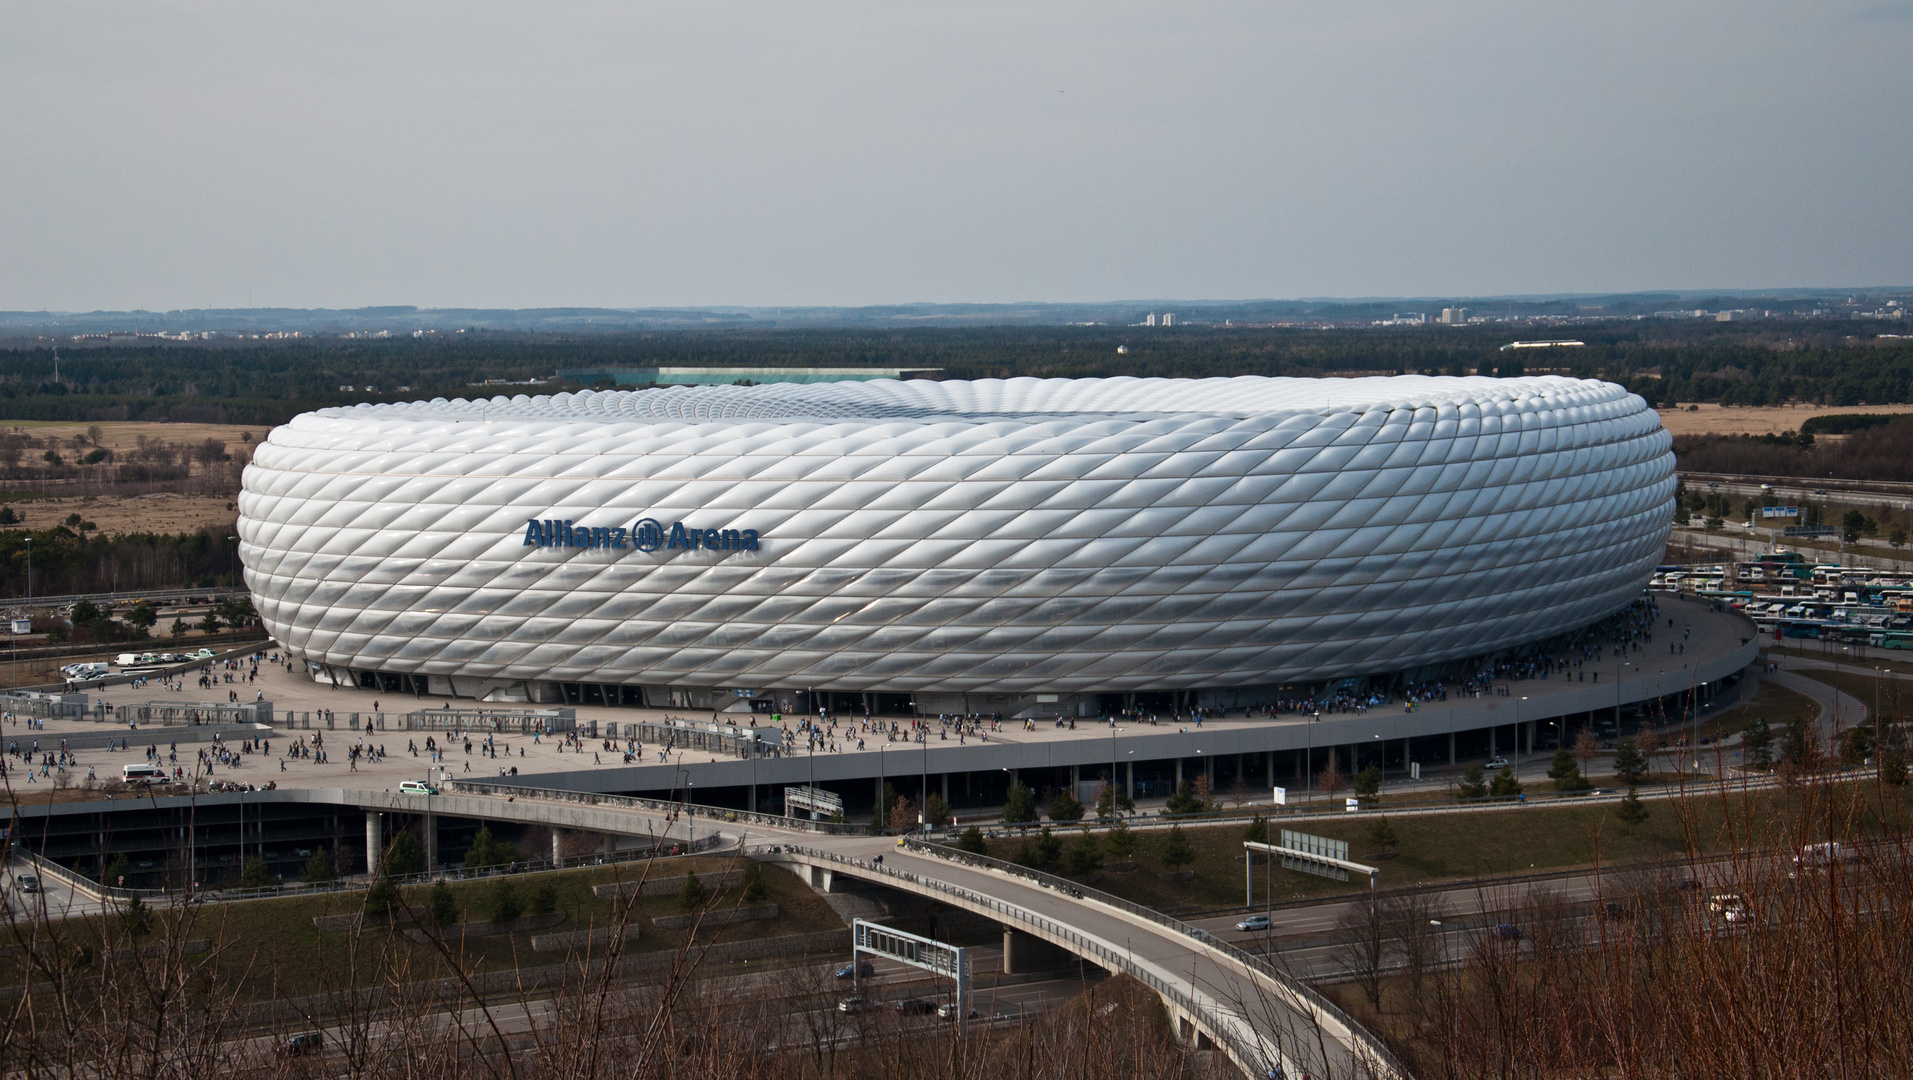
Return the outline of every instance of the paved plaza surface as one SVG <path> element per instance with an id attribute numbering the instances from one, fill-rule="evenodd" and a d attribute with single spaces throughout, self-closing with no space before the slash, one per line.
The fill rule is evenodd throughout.
<path id="1" fill-rule="evenodd" d="M 281 724 L 262 744 L 229 737 L 223 744 L 237 754 L 211 764 L 211 778 L 261 786 L 393 788 L 406 779 L 513 779 L 585 790 L 668 790 L 690 784 L 785 783 L 879 775 L 893 776 L 1079 763 L 1086 769 L 1122 762 L 1335 745 L 1368 745 L 1435 732 L 1499 727 L 1505 741 L 1516 723 L 1613 707 L 1614 702 L 1671 692 L 1739 670 L 1759 648 L 1748 620 L 1704 603 L 1663 597 L 1653 639 L 1620 656 L 1609 646 L 1574 670 L 1533 678 L 1494 681 L 1489 688 L 1407 708 L 1400 702 L 1311 716 L 1296 714 L 1245 716 L 1240 709 L 1200 720 L 1163 714 L 1105 722 L 1098 718 L 987 722 L 965 734 L 929 717 L 927 744 L 905 741 L 914 717 L 832 717 L 811 750 L 801 727 L 810 718 L 784 716 L 785 756 L 751 763 L 715 752 L 674 747 L 661 763 L 657 743 L 645 744 L 628 764 L 623 738 L 610 750 L 602 739 L 499 735 L 488 745 L 483 734 L 465 736 L 401 730 L 403 713 L 429 708 L 502 710 L 539 707 L 396 695 L 313 682 L 299 663 L 289 672 L 282 651 L 268 647 L 256 669 L 245 659 L 215 663 L 216 686 L 203 689 L 197 668 L 168 685 L 111 686 L 93 695 L 111 705 L 268 700 Z M 47 720 L 43 729 L 9 718 L 2 733 L 6 741 L 56 754 L 62 735 L 119 733 L 128 750 L 76 749 L 70 779 L 117 777 L 126 763 L 144 761 L 147 746 L 158 746 L 161 763 L 205 775 L 203 729 L 149 725 L 140 730 L 83 721 Z M 578 720 L 618 723 L 679 719 L 769 725 L 768 714 L 573 705 Z M 49 780 L 23 782 L 15 759 L 7 783 L 22 794 Z M 286 716 L 313 714 L 311 730 L 284 728 Z M 1424 782 L 1443 774 L 1445 755 L 1432 755 Z M 363 724 L 381 713 L 385 729 L 366 734 Z M 904 732 L 892 738 L 873 728 L 894 723 Z M 1536 772 L 1546 767 L 1542 755 L 1520 762 Z M 441 751 L 434 761 L 427 738 Z"/>

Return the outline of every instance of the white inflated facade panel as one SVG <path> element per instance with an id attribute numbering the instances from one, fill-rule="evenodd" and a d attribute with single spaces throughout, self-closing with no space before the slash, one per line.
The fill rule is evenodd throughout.
<path id="1" fill-rule="evenodd" d="M 297 656 L 343 668 L 476 678 L 719 688 L 1064 692 L 1244 687 L 1402 670 L 1530 642 L 1598 620 L 1638 595 L 1664 551 L 1676 492 L 1670 439 L 1643 400 L 1610 383 L 1555 378 L 1284 379 L 910 381 L 696 388 L 369 405 L 307 413 L 271 433 L 246 471 L 239 506 L 245 576 L 267 628 Z M 611 545 L 642 518 L 727 540 L 728 550 L 536 544 L 529 521 L 570 521 Z"/>

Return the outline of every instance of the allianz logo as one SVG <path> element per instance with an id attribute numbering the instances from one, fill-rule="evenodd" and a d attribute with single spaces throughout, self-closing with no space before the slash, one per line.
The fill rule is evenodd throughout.
<path id="1" fill-rule="evenodd" d="M 529 519 L 523 543 L 526 547 L 589 548 L 633 550 L 651 554 L 660 550 L 759 551 L 759 533 L 751 529 L 705 529 L 675 521 L 667 528 L 656 519 L 642 518 L 627 526 L 581 526 L 568 519 Z"/>

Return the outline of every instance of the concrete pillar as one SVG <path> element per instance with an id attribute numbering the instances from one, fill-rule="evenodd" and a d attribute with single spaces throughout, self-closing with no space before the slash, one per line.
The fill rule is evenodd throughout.
<path id="1" fill-rule="evenodd" d="M 1126 764 L 1125 775 L 1126 793 L 1133 803 L 1135 795 L 1135 790 L 1134 767 L 1133 760 L 1128 760 Z"/>
<path id="2" fill-rule="evenodd" d="M 1071 765 L 1069 768 L 1069 774 L 1070 794 L 1072 798 L 1080 798 L 1080 765 Z"/>
<path id="3" fill-rule="evenodd" d="M 1067 964 L 1069 957 L 1064 951 L 1041 939 L 1019 930 L 1005 928 L 1003 932 L 1003 974 L 1015 975 L 1054 970 Z"/>
<path id="4" fill-rule="evenodd" d="M 551 860 L 554 865 L 562 864 L 563 856 L 563 844 L 564 834 L 563 830 L 555 827 L 550 830 L 551 836 Z"/>
<path id="5" fill-rule="evenodd" d="M 1537 722 L 1535 721 L 1530 721 L 1526 723 L 1525 742 L 1525 756 L 1532 756 L 1534 752 L 1534 746 Z"/>
<path id="6" fill-rule="evenodd" d="M 1184 778 L 1183 760 L 1179 755 L 1175 760 L 1175 767 L 1174 782 L 1177 789 L 1179 790 Z"/>
<path id="7" fill-rule="evenodd" d="M 366 812 L 366 861 L 368 874 L 375 876 L 383 853 L 381 814 L 374 812 Z"/>
<path id="8" fill-rule="evenodd" d="M 947 772 L 940 775 L 940 794 L 946 806 L 950 806 L 949 775 Z"/>
<path id="9" fill-rule="evenodd" d="M 438 837 L 436 816 L 428 810 L 423 816 L 423 832 L 426 866 L 428 871 L 438 869 Z"/>
<path id="10" fill-rule="evenodd" d="M 1497 755 L 1498 729 L 1494 727 L 1490 727 L 1489 731 L 1490 743 L 1489 749 L 1491 758 Z"/>
<path id="11" fill-rule="evenodd" d="M 1451 731 L 1448 735 L 1448 764 L 1452 766 L 1457 763 L 1457 738 L 1456 733 Z"/>

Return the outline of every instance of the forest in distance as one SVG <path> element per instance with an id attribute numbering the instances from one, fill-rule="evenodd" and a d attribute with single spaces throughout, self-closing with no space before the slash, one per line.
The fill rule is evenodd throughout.
<path id="1" fill-rule="evenodd" d="M 559 369 L 668 366 L 860 366 L 938 369 L 941 378 L 1304 376 L 1557 374 L 1615 380 L 1661 408 L 1675 403 L 1855 405 L 1913 401 L 1913 339 L 1883 335 L 1877 320 L 1771 320 L 1746 323 L 1622 321 L 1561 327 L 1492 324 L 1357 328 L 1060 326 L 897 329 L 719 329 L 582 335 L 482 332 L 382 339 L 331 337 L 267 340 L 152 341 L 87 347 L 45 339 L 0 347 L 0 421 L 155 421 L 272 425 L 312 409 L 365 402 L 541 393 L 584 388 L 555 379 Z M 1508 351 L 1511 340 L 1562 337 L 1582 340 L 1583 347 Z"/>

